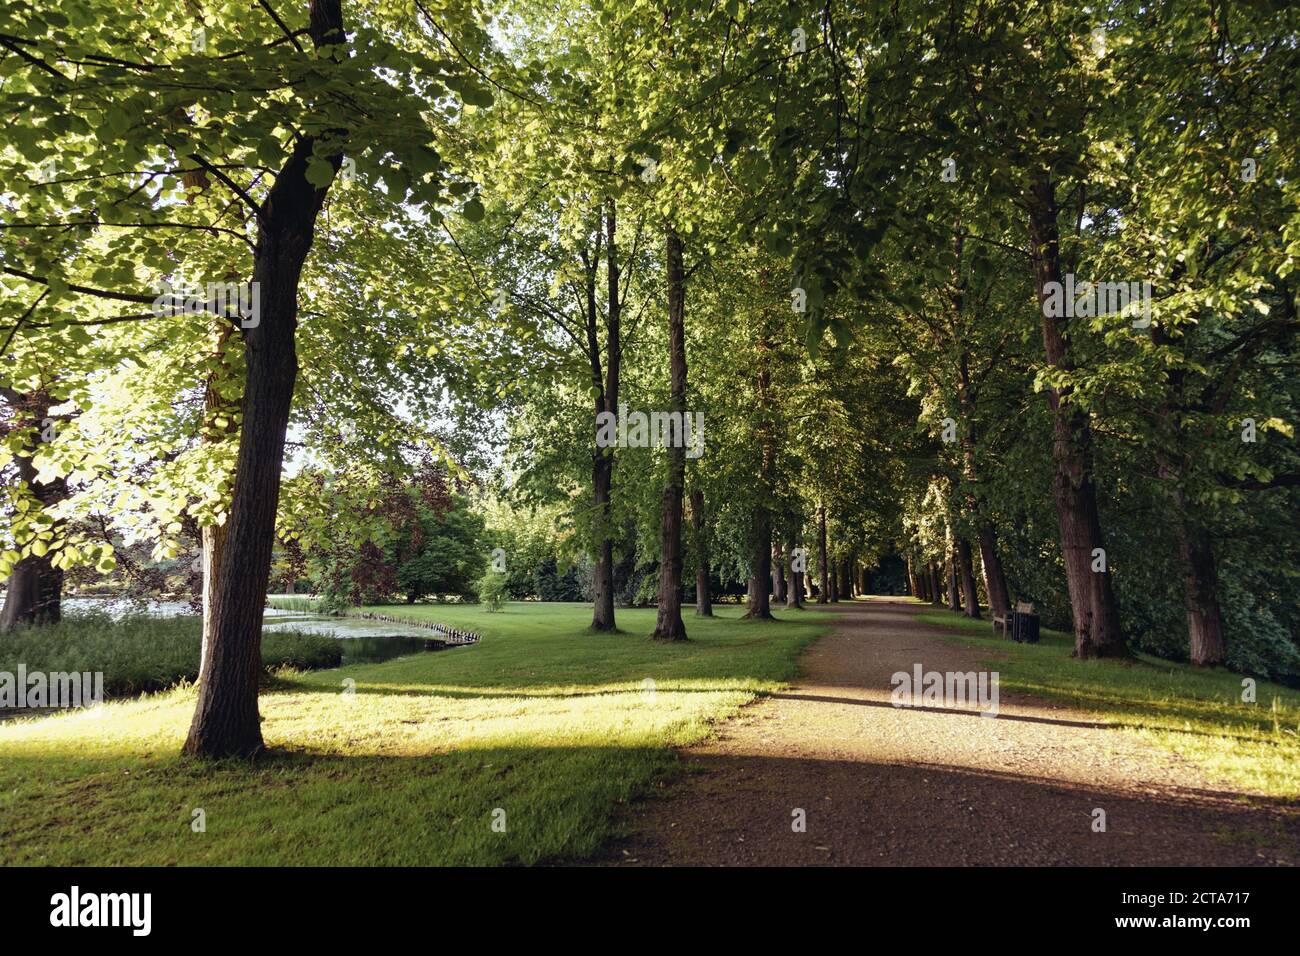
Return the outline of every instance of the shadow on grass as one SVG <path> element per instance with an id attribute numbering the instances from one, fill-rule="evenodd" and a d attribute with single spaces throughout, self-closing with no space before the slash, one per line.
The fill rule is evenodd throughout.
<path id="1" fill-rule="evenodd" d="M 1300 816 L 1283 801 L 1244 806 L 1234 794 L 1208 790 L 1142 793 L 1062 780 L 952 767 L 759 757 L 694 759 L 695 770 L 667 792 L 673 799 L 637 802 L 656 791 L 681 763 L 668 747 L 488 746 L 421 755 L 322 756 L 298 748 L 273 750 L 256 762 L 227 761 L 210 764 L 155 754 L 73 758 L 56 754 L 20 757 L 10 769 L 30 782 L 5 794 L 0 815 L 0 863 L 10 865 L 492 865 L 582 861 L 598 854 L 620 858 L 629 846 L 643 861 L 704 863 L 1083 864 L 1242 864 L 1289 861 L 1300 844 Z M 808 807 L 807 833 L 791 832 L 791 807 Z M 1107 810 L 1108 830 L 1091 832 L 1093 808 Z M 193 831 L 194 809 L 204 810 L 206 830 Z M 601 848 L 629 828 L 636 835 Z"/>

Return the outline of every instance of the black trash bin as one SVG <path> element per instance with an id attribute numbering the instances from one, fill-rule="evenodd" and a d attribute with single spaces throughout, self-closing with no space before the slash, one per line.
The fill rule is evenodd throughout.
<path id="1" fill-rule="evenodd" d="M 1011 613 L 1011 628 L 1012 638 L 1014 642 L 1037 644 L 1040 638 L 1040 620 L 1038 614 L 1014 610 Z"/>

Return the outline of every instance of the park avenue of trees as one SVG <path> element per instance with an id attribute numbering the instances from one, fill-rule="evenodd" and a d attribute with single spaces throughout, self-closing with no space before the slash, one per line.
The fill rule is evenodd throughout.
<path id="1" fill-rule="evenodd" d="M 624 606 L 655 605 L 655 639 L 684 642 L 715 601 L 744 598 L 750 618 L 768 618 L 887 585 L 988 618 L 1026 599 L 1088 659 L 1145 653 L 1289 681 L 1300 680 L 1297 503 L 1300 67 L 1296 9 L 1282 3 L 875 3 L 289 0 L 195 2 L 60 0 L 0 12 L 0 429 L 5 437 L 0 574 L 9 578 L 0 630 L 57 623 L 63 591 L 107 578 L 142 592 L 181 585 L 202 604 L 202 661 L 187 755 L 253 755 L 264 748 L 258 690 L 264 594 L 295 578 L 345 602 L 478 591 L 498 547 L 515 595 L 591 600 L 592 645 L 637 639 L 618 629 Z"/>

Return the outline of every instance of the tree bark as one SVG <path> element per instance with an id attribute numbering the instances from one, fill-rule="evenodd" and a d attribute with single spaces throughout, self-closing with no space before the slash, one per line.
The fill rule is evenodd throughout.
<path id="1" fill-rule="evenodd" d="M 1217 566 L 1209 536 L 1204 530 L 1183 523 L 1179 528 L 1179 558 L 1183 569 L 1185 602 L 1188 624 L 1191 663 L 1198 666 L 1220 666 L 1226 663 L 1227 651 L 1221 610 L 1217 596 Z"/>
<path id="2" fill-rule="evenodd" d="M 298 139 L 261 208 L 252 273 L 261 295 L 260 323 L 245 332 L 246 369 L 241 433 L 225 544 L 217 570 L 209 651 L 201 672 L 198 701 L 184 749 L 187 754 L 210 758 L 255 755 L 264 749 L 258 706 L 261 629 L 271 563 L 285 440 L 298 367 L 295 339 L 300 275 L 314 237 L 315 222 L 328 189 L 314 186 L 306 178 L 308 163 L 313 156 L 317 137 L 307 134 Z M 316 47 L 344 42 L 341 0 L 311 0 L 309 33 Z M 337 152 L 328 158 L 336 172 L 342 160 Z"/>
<path id="3" fill-rule="evenodd" d="M 1218 596 L 1217 564 L 1208 530 L 1200 523 L 1181 485 L 1184 475 L 1194 467 L 1194 459 L 1181 448 L 1181 466 L 1175 466 L 1175 451 L 1159 447 L 1156 454 L 1160 476 L 1168 485 L 1174 506 L 1177 560 L 1183 575 L 1184 606 L 1188 624 L 1189 659 L 1195 666 L 1217 666 L 1225 664 L 1227 659 L 1226 636 Z M 1184 389 L 1186 371 L 1180 367 L 1167 372 L 1169 396 L 1159 410 L 1159 421 L 1181 442 L 1183 434 L 1172 421 L 1176 413 L 1186 412 Z M 1211 406 L 1212 414 L 1222 413 L 1231 392 L 1220 381 L 1217 397 Z M 1156 345 L 1170 345 L 1172 337 L 1161 326 L 1152 324 L 1151 339 Z M 1205 425 L 1207 436 L 1214 425 Z"/>
<path id="4" fill-rule="evenodd" d="M 978 528 L 981 562 L 991 614 L 996 617 L 1006 618 L 1010 609 L 1009 590 L 997 550 L 995 533 L 991 524 L 983 523 Z"/>
<path id="5" fill-rule="evenodd" d="M 953 611 L 961 611 L 961 605 L 955 556 L 955 549 L 951 542 L 950 535 L 947 559 L 947 592 L 949 609 Z"/>
<path id="6" fill-rule="evenodd" d="M 696 488 L 691 491 L 691 508 L 697 555 L 696 582 L 696 616 L 713 617 L 711 594 L 711 551 L 704 509 L 704 497 L 702 489 Z"/>
<path id="7" fill-rule="evenodd" d="M 786 604 L 787 609 L 797 609 L 803 607 L 804 595 L 804 573 L 796 569 L 796 557 L 795 553 L 798 546 L 798 533 L 792 527 L 787 536 L 785 560 L 788 568 L 789 577 Z"/>
<path id="8" fill-rule="evenodd" d="M 205 385 L 203 442 L 212 443 L 227 440 L 236 430 L 237 406 L 221 397 L 220 379 L 228 367 L 225 355 L 233 328 L 226 324 L 217 329 L 217 367 L 210 375 Z M 226 523 L 205 526 L 200 529 L 201 546 L 201 590 L 202 630 L 199 675 L 203 674 L 213 633 L 216 584 L 226 539 Z M 220 418 L 226 420 L 224 426 L 217 423 Z"/>
<path id="9" fill-rule="evenodd" d="M 682 552 L 681 541 L 685 459 L 684 441 L 668 448 L 668 479 L 662 495 L 660 511 L 661 543 L 657 620 L 653 638 L 677 642 L 688 639 L 680 611 L 681 601 Z M 666 225 L 665 232 L 668 326 L 671 379 L 671 410 L 685 416 L 687 373 L 684 332 L 685 281 L 682 240 L 671 225 Z"/>
<path id="10" fill-rule="evenodd" d="M 771 346 L 768 313 L 763 315 L 761 332 L 756 345 L 756 377 L 755 388 L 758 410 L 757 436 L 760 444 L 759 469 L 757 496 L 753 511 L 750 578 L 748 582 L 747 611 L 744 618 L 757 619 L 771 619 L 769 590 L 775 582 L 772 558 L 772 511 L 768 504 L 772 499 L 773 472 L 775 465 L 775 443 L 770 398 L 770 360 Z"/>
<path id="11" fill-rule="evenodd" d="M 621 368 L 621 320 L 620 275 L 616 238 L 617 210 L 613 198 L 607 201 L 605 213 L 608 306 L 607 311 L 605 381 L 601 381 L 601 364 L 600 347 L 596 333 L 597 309 L 595 290 L 595 273 L 599 257 L 599 244 L 588 274 L 587 317 L 587 345 L 596 393 L 595 401 L 597 416 L 602 410 L 617 416 Z M 593 464 L 593 492 L 598 554 L 593 585 L 593 619 L 591 627 L 596 631 L 615 631 L 613 541 L 610 510 L 612 493 L 613 449 L 594 447 Z"/>
<path id="12" fill-rule="evenodd" d="M 959 581 L 964 601 L 965 615 L 976 620 L 981 618 L 973 570 L 973 560 L 971 546 L 969 540 L 963 537 L 958 537 L 956 541 L 956 548 L 959 571 Z"/>
<path id="13" fill-rule="evenodd" d="M 966 495 L 966 507 L 975 526 L 981 559 L 981 564 L 990 608 L 993 616 L 1005 618 L 1010 609 L 1009 592 L 1004 571 L 997 551 L 995 530 L 982 509 L 978 492 L 980 474 L 975 451 L 974 421 L 976 404 L 969 374 L 967 356 L 963 353 L 958 364 L 958 393 L 966 420 L 966 425 L 962 432 L 963 462 L 964 476 L 969 489 Z"/>
<path id="14" fill-rule="evenodd" d="M 931 602 L 937 606 L 942 606 L 942 600 L 943 588 L 941 582 L 941 570 L 936 562 L 931 561 L 928 566 L 929 568 L 931 592 Z"/>
<path id="15" fill-rule="evenodd" d="M 1097 658 L 1127 655 L 1109 570 L 1093 572 L 1094 553 L 1104 548 L 1091 463 L 1091 430 L 1087 414 L 1069 399 L 1069 388 L 1050 388 L 1047 395 L 1053 418 L 1053 456 L 1055 463 L 1053 486 L 1075 633 L 1074 657 Z M 1047 283 L 1062 283 L 1054 183 L 1044 170 L 1032 173 L 1028 190 L 1029 228 L 1046 359 L 1051 367 L 1068 371 L 1073 369 L 1067 334 L 1067 318 L 1046 315 Z"/>
<path id="16" fill-rule="evenodd" d="M 784 558 L 780 547 L 779 540 L 773 542 L 771 563 L 772 567 L 773 600 L 777 603 L 783 603 L 787 601 L 787 584 L 785 564 Z"/>
<path id="17" fill-rule="evenodd" d="M 56 624 L 61 620 L 61 605 L 64 571 L 53 566 L 54 552 L 48 552 L 43 556 L 29 555 L 15 563 L 7 583 L 4 606 L 0 613 L 0 633 L 8 632 L 16 627 Z M 58 477 L 48 482 L 38 482 L 33 450 L 31 455 L 14 454 L 13 460 L 19 481 L 30 489 L 41 509 L 50 508 L 68 496 L 66 478 Z M 15 392 L 5 392 L 12 404 L 22 404 L 24 424 L 40 432 L 51 405 L 42 392 L 31 396 Z"/>
<path id="18" fill-rule="evenodd" d="M 751 572 L 748 583 L 747 606 L 746 619 L 771 619 L 769 588 L 772 575 L 771 563 L 771 534 L 768 509 L 760 505 L 755 512 L 755 523 L 751 562 Z"/>

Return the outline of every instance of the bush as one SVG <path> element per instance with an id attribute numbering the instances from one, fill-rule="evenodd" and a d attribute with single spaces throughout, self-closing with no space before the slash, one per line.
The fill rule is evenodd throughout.
<path id="1" fill-rule="evenodd" d="M 480 599 L 486 606 L 486 610 L 490 612 L 496 612 L 501 610 L 508 587 L 508 579 L 505 573 L 489 570 L 480 578 L 475 586 Z"/>

